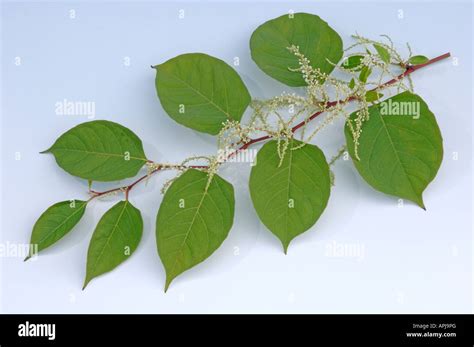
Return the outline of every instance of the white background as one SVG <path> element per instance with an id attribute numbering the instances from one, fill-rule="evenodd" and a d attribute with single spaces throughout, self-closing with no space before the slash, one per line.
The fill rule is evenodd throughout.
<path id="1" fill-rule="evenodd" d="M 120 198 L 92 202 L 79 225 L 56 245 L 47 250 L 36 260 L 24 264 L 22 257 L 9 253 L 1 258 L 1 306 L 4 313 L 130 312 L 135 313 L 188 312 L 302 312 L 325 313 L 466 312 L 472 311 L 472 51 L 472 4 L 394 2 L 383 4 L 367 2 L 234 3 L 103 3 L 93 2 L 71 3 L 4 3 L 2 7 L 2 69 L 1 140 L 2 148 L 1 243 L 14 246 L 28 243 L 34 221 L 50 204 L 71 198 L 86 199 L 86 183 L 69 175 L 57 167 L 52 156 L 37 153 L 49 147 L 62 132 L 88 119 L 82 116 L 55 115 L 55 103 L 64 99 L 75 101 L 95 101 L 98 119 L 107 119 L 126 125 L 142 138 L 148 158 L 161 162 L 177 162 L 193 154 L 212 154 L 215 150 L 214 138 L 194 132 L 175 123 L 164 113 L 155 94 L 153 65 L 185 52 L 205 52 L 231 63 L 237 55 L 241 63 L 237 68 L 254 98 L 271 97 L 289 89 L 260 72 L 250 58 L 248 41 L 253 30 L 263 22 L 293 10 L 318 14 L 339 32 L 347 46 L 351 43 L 350 34 L 355 32 L 375 38 L 380 34 L 389 34 L 401 50 L 408 40 L 416 53 L 432 57 L 450 51 L 458 62 L 457 66 L 451 58 L 414 74 L 415 88 L 436 115 L 444 138 L 445 157 L 437 177 L 424 194 L 427 212 L 408 202 L 400 207 L 397 199 L 374 191 L 359 177 L 350 161 L 339 161 L 335 167 L 336 183 L 325 213 L 311 230 L 294 240 L 286 257 L 277 239 L 261 225 L 253 209 L 247 187 L 249 167 L 245 164 L 227 164 L 220 173 L 235 185 L 236 191 L 236 217 L 230 235 L 219 250 L 205 262 L 175 279 L 167 294 L 163 294 L 164 272 L 156 251 L 154 229 L 156 213 L 162 198 L 159 190 L 169 174 L 160 174 L 131 192 L 131 202 L 142 211 L 145 225 L 143 239 L 135 254 L 114 271 L 92 281 L 85 291 L 81 291 L 85 270 L 88 242 L 99 217 Z M 330 158 L 344 141 L 341 121 L 321 132 L 315 141 Z M 185 9 L 185 19 L 178 19 L 179 9 Z M 124 65 L 124 57 L 130 57 L 131 66 Z M 70 19 L 70 9 L 75 9 L 76 18 Z M 15 65 L 15 57 L 21 57 L 21 65 Z M 401 9 L 405 18 L 398 18 Z"/>

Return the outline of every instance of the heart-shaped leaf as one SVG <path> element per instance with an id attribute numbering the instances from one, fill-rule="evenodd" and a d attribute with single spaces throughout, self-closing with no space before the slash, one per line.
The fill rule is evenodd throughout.
<path id="1" fill-rule="evenodd" d="M 140 211 L 136 208 L 128 201 L 120 201 L 105 213 L 99 222 L 92 236 L 88 250 L 86 275 L 83 290 L 93 278 L 112 270 L 129 258 L 138 246 L 142 236 L 143 228 L 143 221 Z"/>
<path id="2" fill-rule="evenodd" d="M 233 223 L 234 211 L 234 191 L 232 185 L 216 174 L 209 180 L 208 174 L 198 170 L 190 169 L 176 179 L 168 189 L 163 199 L 157 216 L 156 227 L 157 246 L 159 255 L 166 271 L 166 278 L 165 291 L 167 290 L 172 280 L 185 271 L 205 260 L 220 246 L 227 236 Z"/>
<path id="3" fill-rule="evenodd" d="M 422 193 L 436 175 L 441 163 L 443 155 L 442 137 L 435 118 L 424 101 L 417 95 L 407 92 L 403 92 L 376 105 L 369 107 L 369 119 L 363 123 L 359 139 L 358 152 L 360 160 L 356 159 L 353 136 L 348 124 L 346 124 L 345 133 L 348 150 L 358 171 L 365 181 L 374 188 L 382 192 L 412 201 L 424 208 Z M 348 121 L 353 121 L 357 116 L 355 111 L 350 117 Z"/>
<path id="4" fill-rule="evenodd" d="M 113 122 L 102 120 L 98 120 L 80 124 L 61 135 L 55 142 L 52 147 L 41 153 L 52 153 L 60 167 L 72 175 L 92 181 L 114 181 L 135 176 L 147 160 L 145 156 L 141 140 L 128 128 Z"/>
<path id="5" fill-rule="evenodd" d="M 224 122 L 228 120 L 240 121 L 244 112 L 250 103 L 250 95 L 244 83 L 235 70 L 223 61 L 214 57 L 200 53 L 192 53 L 178 56 L 154 67 L 156 71 L 156 88 L 158 96 L 163 107 L 170 117 L 180 124 L 198 131 L 214 135 L 219 133 Z"/>
<path id="6" fill-rule="evenodd" d="M 297 46 L 302 54 L 309 59 L 312 67 L 317 68 L 323 73 L 330 74 L 341 58 L 343 53 L 341 37 L 329 25 L 318 16 L 305 13 L 295 13 L 281 16 L 266 22 L 257 28 L 252 35 L 250 41 L 251 56 L 258 66 L 268 75 L 289 86 L 305 86 L 306 84 L 300 72 L 289 70 L 299 67 L 298 58 L 287 49 L 292 46 Z"/>
<path id="7" fill-rule="evenodd" d="M 278 142 L 273 140 L 262 146 L 257 155 L 257 164 L 252 168 L 249 182 L 250 192 L 254 207 L 260 219 L 267 228 L 280 239 L 286 254 L 290 241 L 313 226 L 319 218 L 326 206 L 330 195 L 330 177 L 329 168 L 324 155 L 317 146 L 309 144 L 294 150 L 290 149 L 299 146 L 302 142 L 295 140 L 291 140 L 280 166 L 280 158 L 278 154 Z"/>
<path id="8" fill-rule="evenodd" d="M 33 252 L 39 252 L 55 243 L 68 233 L 77 224 L 84 214 L 87 205 L 87 201 L 75 200 L 59 202 L 49 207 L 39 218 L 35 224 L 32 231 L 30 243 L 31 245 L 29 254 L 25 260 L 34 255 Z"/>

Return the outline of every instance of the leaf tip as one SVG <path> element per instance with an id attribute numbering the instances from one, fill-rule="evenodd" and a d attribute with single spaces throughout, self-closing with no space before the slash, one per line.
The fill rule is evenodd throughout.
<path id="1" fill-rule="evenodd" d="M 164 289 L 164 293 L 166 293 L 168 290 L 170 285 L 174 278 L 168 276 L 167 275 Z"/>
<path id="2" fill-rule="evenodd" d="M 38 256 L 38 252 L 36 251 L 30 250 L 28 253 L 28 254 L 24 259 L 23 261 L 25 262 L 34 257 L 37 257 Z"/>
<path id="3" fill-rule="evenodd" d="M 165 283 L 164 292 L 164 293 L 168 293 L 167 292 L 169 288 L 169 286 L 171 282 L 166 281 L 168 282 Z"/>
<path id="4" fill-rule="evenodd" d="M 44 154 L 52 152 L 51 151 L 51 147 L 47 149 L 40 152 L 38 153 L 40 154 Z"/>
<path id="5" fill-rule="evenodd" d="M 86 278 L 83 285 L 82 290 L 83 292 L 87 286 L 91 280 L 91 278 L 90 280 L 87 276 Z"/>
<path id="6" fill-rule="evenodd" d="M 422 196 L 420 194 L 419 198 L 418 196 L 414 202 L 420 207 L 424 210 L 426 211 L 426 208 L 424 203 L 423 200 Z"/>
<path id="7" fill-rule="evenodd" d="M 283 251 L 286 256 L 288 253 L 289 242 L 285 243 L 282 243 L 283 247 Z"/>

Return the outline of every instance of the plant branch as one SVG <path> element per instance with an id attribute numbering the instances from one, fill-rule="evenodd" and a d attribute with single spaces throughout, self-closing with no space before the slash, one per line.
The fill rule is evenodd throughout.
<path id="1" fill-rule="evenodd" d="M 370 90 L 372 91 L 378 91 L 388 87 L 416 71 L 439 61 L 446 59 L 451 56 L 449 52 L 427 61 L 426 63 L 414 66 L 410 65 L 406 66 L 405 71 L 400 74 L 396 77 Z M 164 169 L 164 166 L 158 165 L 146 175 L 139 178 L 135 181 L 128 185 L 100 192 L 90 190 L 91 195 L 92 195 L 89 201 L 95 198 L 120 192 L 125 192 L 126 200 L 128 197 L 129 191 L 133 189 L 136 185 L 152 175 Z M 257 143 L 270 139 L 273 136 L 267 135 L 252 139 L 247 142 L 228 155 L 224 160 L 224 162 L 228 160 L 238 153 Z M 293 133 L 320 115 L 326 111 L 322 110 L 313 114 L 308 118 L 292 127 L 291 132 Z M 357 99 L 353 96 L 343 100 L 332 101 L 325 104 L 326 108 L 336 106 L 340 104 L 346 104 Z M 188 169 L 192 168 L 199 169 L 205 169 L 209 167 L 204 165 L 180 166 L 176 167 L 183 169 Z M 152 160 L 147 162 L 151 164 L 155 164 Z"/>

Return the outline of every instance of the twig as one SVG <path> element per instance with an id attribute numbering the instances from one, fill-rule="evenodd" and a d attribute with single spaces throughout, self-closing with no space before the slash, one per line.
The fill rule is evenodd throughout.
<path id="1" fill-rule="evenodd" d="M 450 57 L 450 53 L 446 53 L 428 61 L 426 63 L 414 66 L 408 65 L 405 71 L 396 77 L 386 82 L 375 88 L 371 89 L 371 91 L 377 91 L 388 87 L 418 70 Z M 95 198 L 121 191 L 125 192 L 126 199 L 128 199 L 129 192 L 139 183 L 157 172 L 161 171 L 162 167 L 158 165 L 155 169 L 128 185 L 100 192 L 90 190 L 92 196 L 89 201 Z M 224 162 L 228 160 L 241 151 L 246 149 L 252 145 L 266 140 L 271 139 L 271 135 L 265 135 L 248 141 L 225 158 Z M 305 120 L 292 127 L 291 131 L 293 133 L 323 113 L 325 111 L 318 111 Z M 356 99 L 356 97 L 350 97 L 345 100 L 332 101 L 326 104 L 326 108 L 332 107 L 341 104 L 346 104 Z M 185 166 L 182 168 L 206 169 L 209 167 L 205 165 L 194 165 L 190 166 Z M 147 163 L 154 164 L 152 160 Z"/>

